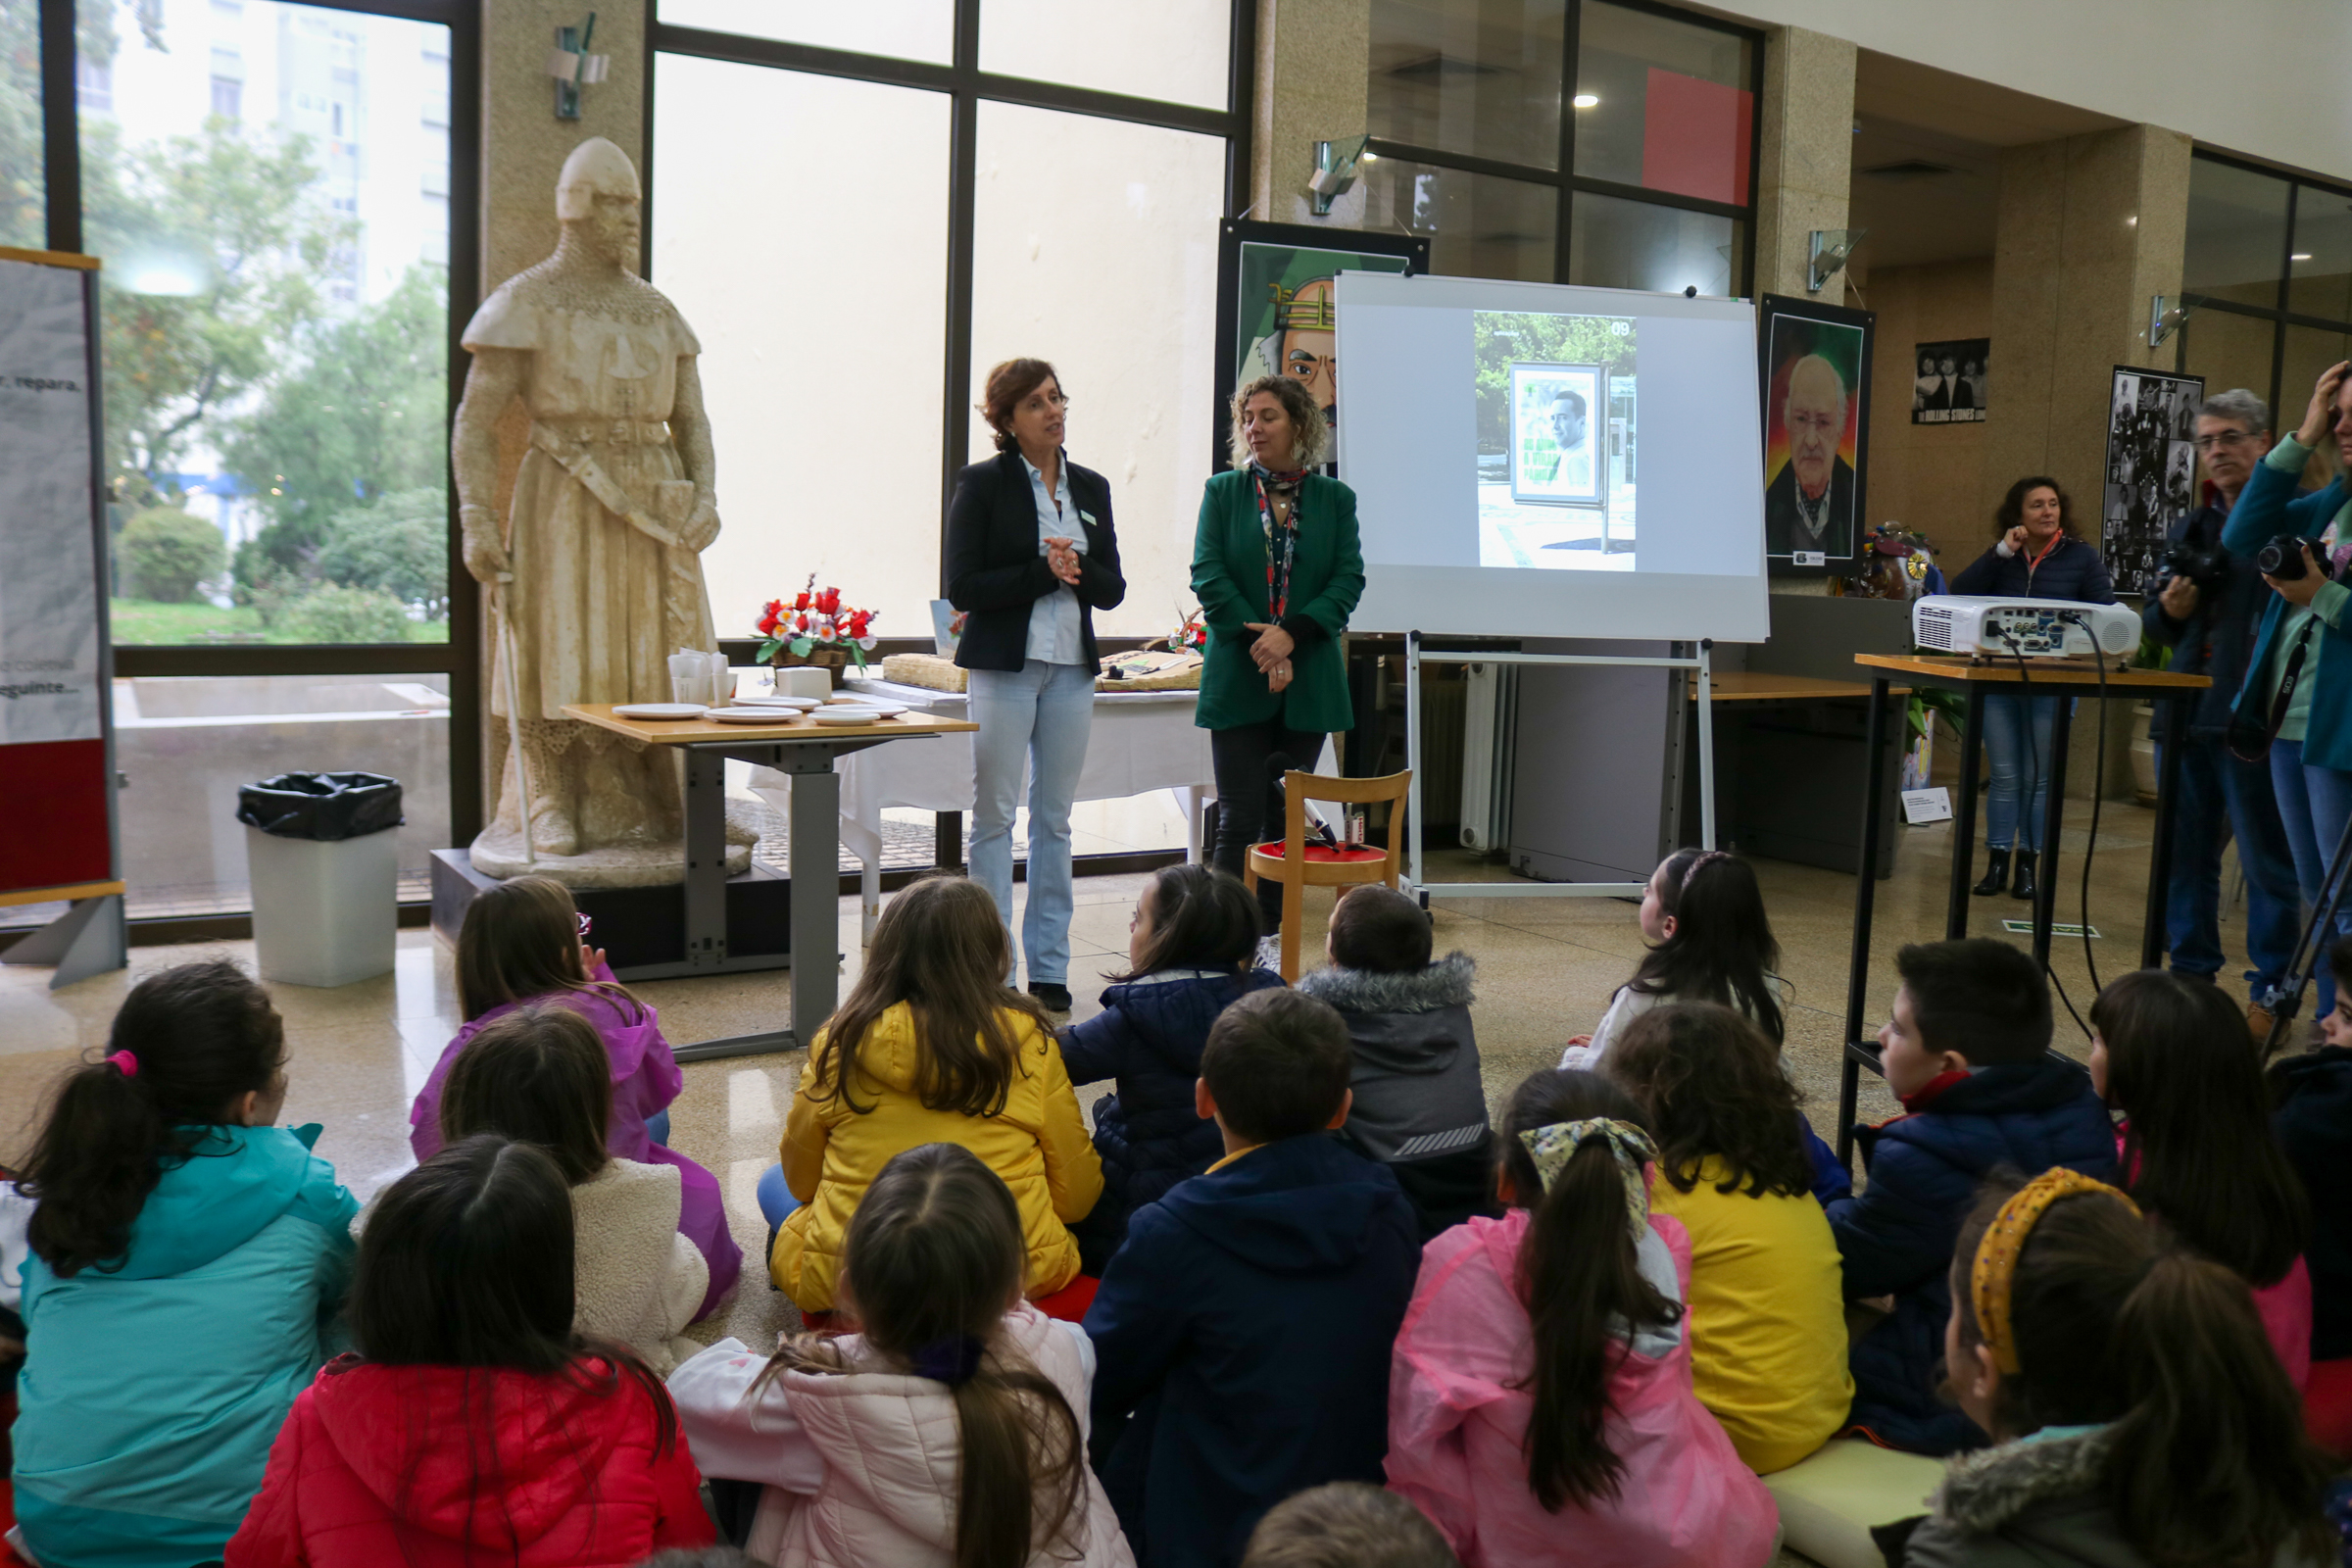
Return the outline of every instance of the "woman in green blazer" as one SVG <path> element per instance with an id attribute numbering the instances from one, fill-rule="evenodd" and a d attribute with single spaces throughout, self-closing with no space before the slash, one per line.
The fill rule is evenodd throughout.
<path id="1" fill-rule="evenodd" d="M 1285 766 L 1312 770 L 1328 734 L 1351 728 L 1352 713 L 1341 639 L 1365 584 L 1353 493 L 1348 486 L 1312 470 L 1324 456 L 1327 420 L 1300 381 L 1269 375 L 1248 383 L 1233 400 L 1234 468 L 1207 480 L 1197 529 L 1191 579 L 1209 630 L 1196 723 L 1211 731 L 1212 763 L 1220 806 L 1213 864 L 1239 877 L 1251 845 L 1281 831 L 1278 780 Z M 1281 908 L 1279 884 L 1259 883 L 1265 931 L 1278 930 Z"/>

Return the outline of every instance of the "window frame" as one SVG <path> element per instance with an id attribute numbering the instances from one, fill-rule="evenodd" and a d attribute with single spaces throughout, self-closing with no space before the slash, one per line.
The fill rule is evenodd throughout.
<path id="1" fill-rule="evenodd" d="M 448 482 L 449 639 L 441 643 L 270 645 L 267 646 L 122 645 L 112 648 L 113 672 L 118 678 L 442 673 L 450 679 L 449 790 L 453 841 L 467 843 L 482 829 L 480 587 L 464 567 L 454 474 Z M 453 416 L 470 359 L 459 342 L 479 289 L 480 17 L 476 0 L 295 0 L 313 8 L 434 24 L 449 29 L 450 107 L 447 410 Z M 77 93 L 76 0 L 38 0 L 47 248 L 79 254 L 84 246 Z"/>
<path id="2" fill-rule="evenodd" d="M 1576 193 L 1581 192 L 1729 219 L 1740 225 L 1741 276 L 1753 293 L 1757 190 L 1760 172 L 1765 37 L 1764 31 L 1652 0 L 1605 0 L 1610 5 L 1742 38 L 1752 45 L 1746 89 L 1751 99 L 1746 205 L 1729 204 L 1575 173 L 1576 112 L 1572 106 L 1579 76 L 1584 0 L 1565 0 L 1557 159 L 1556 168 L 1523 165 L 1375 136 L 1368 139 L 1366 151 L 1379 157 L 1553 188 L 1557 196 L 1552 281 L 1568 281 Z"/>
<path id="3" fill-rule="evenodd" d="M 2273 306 L 2257 307 L 2182 289 L 2180 304 L 2196 311 L 2231 315 L 2272 323 L 2271 365 L 2266 399 L 2273 412 L 2273 424 L 2290 432 L 2300 412 L 2280 408 L 2287 328 L 2294 326 L 2352 335 L 2352 322 L 2291 311 L 2292 258 L 2301 198 L 2306 187 L 2352 199 L 2352 187 L 2201 146 L 2192 149 L 2192 161 L 2204 161 L 2283 181 L 2288 188 Z M 2175 371 L 2185 374 L 2189 337 L 2195 325 L 2192 316 L 2176 338 Z"/>
<path id="4" fill-rule="evenodd" d="M 656 187 L 651 177 L 657 122 L 655 67 L 660 54 L 668 54 L 940 92 L 950 99 L 945 363 L 940 488 L 941 527 L 940 593 L 946 594 L 945 518 L 957 474 L 967 464 L 973 415 L 971 397 L 979 105 L 986 101 L 1219 136 L 1226 147 L 1224 217 L 1238 217 L 1250 204 L 1256 26 L 1256 0 L 1230 0 L 1226 107 L 1223 111 L 982 71 L 978 64 L 983 0 L 955 0 L 952 60 L 946 65 L 718 31 L 661 21 L 659 0 L 652 0 L 644 58 L 643 91 L 646 156 L 645 259 L 649 279 Z"/>

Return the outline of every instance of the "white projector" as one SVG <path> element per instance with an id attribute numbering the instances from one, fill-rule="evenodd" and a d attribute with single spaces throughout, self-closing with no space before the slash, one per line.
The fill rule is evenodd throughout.
<path id="1" fill-rule="evenodd" d="M 1941 595 L 1924 597 L 1913 602 L 1913 637 L 1919 648 L 1946 654 L 2046 658 L 2096 655 L 2125 656 L 2137 648 L 2143 631 L 2140 616 L 2121 606 L 2038 599 Z"/>

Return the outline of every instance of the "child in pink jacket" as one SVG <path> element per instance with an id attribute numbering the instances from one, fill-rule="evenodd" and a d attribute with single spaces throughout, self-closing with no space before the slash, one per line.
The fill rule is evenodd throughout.
<path id="1" fill-rule="evenodd" d="M 1539 1071 L 1518 1088 L 1501 1130 L 1503 1219 L 1473 1218 L 1430 1243 L 1396 1349 L 1390 1393 L 1389 1484 L 1436 1522 L 1467 1568 L 1584 1564 L 1616 1568 L 1763 1568 L 1778 1548 L 1776 1504 L 1694 1394 L 1682 1311 L 1690 1270 L 1690 1238 L 1676 1219 L 1648 1213 L 1647 1185 L 1655 1153 L 1632 1100 L 1611 1084 L 1585 1072 Z"/>

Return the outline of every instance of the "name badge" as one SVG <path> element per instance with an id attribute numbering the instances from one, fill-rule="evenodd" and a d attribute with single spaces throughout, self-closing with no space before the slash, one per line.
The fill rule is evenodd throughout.
<path id="1" fill-rule="evenodd" d="M 1082 522 L 1091 525 L 1095 524 L 1097 520 L 1091 514 L 1082 509 L 1077 513 Z"/>

